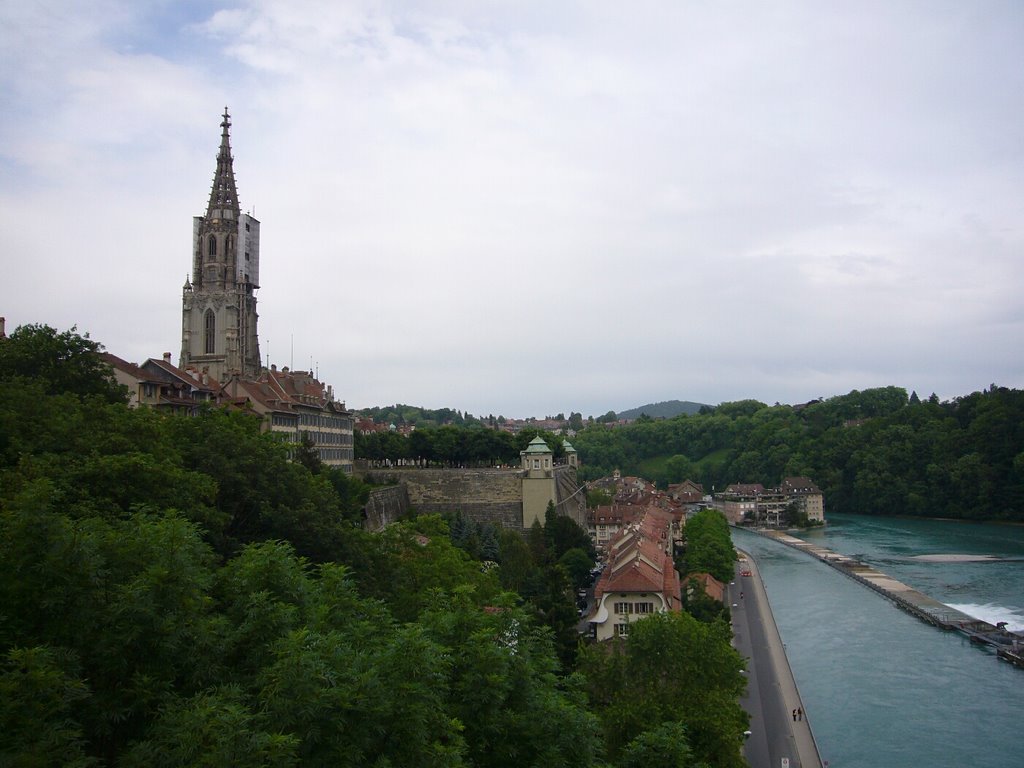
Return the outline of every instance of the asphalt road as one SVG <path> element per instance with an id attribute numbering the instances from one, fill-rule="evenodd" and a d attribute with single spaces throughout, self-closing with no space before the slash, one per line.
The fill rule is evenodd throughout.
<path id="1" fill-rule="evenodd" d="M 740 703 L 750 716 L 750 735 L 744 745 L 744 755 L 752 768 L 822 768 L 805 713 L 802 720 L 794 723 L 792 711 L 803 707 L 768 602 L 766 593 L 753 560 L 742 553 L 746 560 L 737 562 L 735 580 L 727 586 L 727 595 L 731 608 L 735 648 L 747 661 L 748 690 Z M 741 575 L 743 571 L 750 571 L 750 576 Z"/>

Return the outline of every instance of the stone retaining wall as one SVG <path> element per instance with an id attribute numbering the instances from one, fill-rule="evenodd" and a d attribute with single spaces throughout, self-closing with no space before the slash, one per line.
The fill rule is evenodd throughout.
<path id="1" fill-rule="evenodd" d="M 396 485 L 372 490 L 364 509 L 364 528 L 371 531 L 380 531 L 387 525 L 400 519 L 408 513 L 410 508 L 408 492 L 404 485 Z"/>
<path id="2" fill-rule="evenodd" d="M 497 469 L 445 469 L 385 468 L 365 470 L 365 480 L 376 483 L 396 483 L 405 488 L 409 506 L 420 513 L 444 513 L 461 511 L 463 515 L 476 522 L 488 522 L 507 528 L 519 529 L 522 525 L 522 474 L 519 470 Z"/>

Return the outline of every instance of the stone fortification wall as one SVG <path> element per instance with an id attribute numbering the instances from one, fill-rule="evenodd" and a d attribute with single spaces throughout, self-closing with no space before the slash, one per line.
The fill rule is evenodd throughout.
<path id="1" fill-rule="evenodd" d="M 580 490 L 576 468 L 567 466 L 561 466 L 556 468 L 555 478 L 556 482 L 556 502 L 558 514 L 567 516 L 571 518 L 586 530 L 586 494 Z"/>
<path id="2" fill-rule="evenodd" d="M 404 484 L 372 490 L 364 510 L 364 528 L 371 531 L 380 531 L 387 525 L 400 519 L 409 512 L 410 504 L 408 493 Z"/>
<path id="3" fill-rule="evenodd" d="M 365 470 L 365 479 L 377 483 L 399 483 L 406 489 L 409 505 L 420 513 L 441 513 L 461 511 L 466 517 L 477 522 L 489 522 L 507 528 L 519 529 L 522 525 L 522 473 L 517 470 L 485 469 L 443 469 L 388 468 Z"/>

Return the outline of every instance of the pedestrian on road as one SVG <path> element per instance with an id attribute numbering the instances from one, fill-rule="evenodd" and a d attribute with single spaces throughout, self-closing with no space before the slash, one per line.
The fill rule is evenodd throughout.
<path id="1" fill-rule="evenodd" d="M 797 719 L 797 710 L 795 709 L 792 710 L 793 721 L 795 722 Z"/>
<path id="2" fill-rule="evenodd" d="M 797 711 L 797 716 L 799 721 L 802 721 L 803 711 L 802 713 L 802 708 L 798 708 Z"/>

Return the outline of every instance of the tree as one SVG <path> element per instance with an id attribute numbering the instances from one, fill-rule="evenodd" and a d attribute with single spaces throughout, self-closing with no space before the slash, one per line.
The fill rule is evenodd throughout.
<path id="1" fill-rule="evenodd" d="M 530 550 L 522 535 L 515 531 L 503 528 L 498 534 L 500 574 L 500 580 L 502 588 L 521 594 L 530 580 L 535 567 Z"/>
<path id="2" fill-rule="evenodd" d="M 28 768 L 43 768 L 54 765 L 84 768 L 97 764 L 85 754 L 82 726 L 76 717 L 76 709 L 89 695 L 88 687 L 80 678 L 79 664 L 73 653 L 44 646 L 31 648 L 12 648 L 8 650 L 0 668 L 0 763 Z"/>
<path id="3" fill-rule="evenodd" d="M 663 723 L 677 723 L 685 727 L 694 762 L 730 768 L 746 765 L 739 751 L 748 720 L 738 701 L 746 686 L 740 655 L 731 647 L 729 627 L 722 623 L 702 624 L 686 613 L 668 612 L 654 614 L 631 624 L 629 635 L 624 644 L 591 646 L 581 656 L 580 667 L 587 681 L 587 690 L 602 722 L 609 758 L 615 760 L 626 753 L 625 747 L 646 731 L 656 730 Z M 664 732 L 650 736 L 650 742 L 663 742 Z"/>
<path id="4" fill-rule="evenodd" d="M 685 726 L 676 722 L 665 722 L 651 730 L 643 732 L 635 738 L 624 748 L 621 759 L 618 764 L 620 768 L 648 768 L 655 765 L 665 768 L 697 768 L 689 745 Z"/>
<path id="5" fill-rule="evenodd" d="M 594 509 L 600 506 L 606 506 L 612 504 L 613 500 L 612 494 L 606 490 L 594 487 L 588 488 L 586 494 L 586 503 L 588 509 Z"/>
<path id="6" fill-rule="evenodd" d="M 48 395 L 73 394 L 80 397 L 96 396 L 107 403 L 126 402 L 127 391 L 114 380 L 112 369 L 100 356 L 103 347 L 86 336 L 80 336 L 74 326 L 69 330 L 60 333 L 47 325 L 26 325 L 18 327 L 9 337 L 0 338 L 0 380 L 33 380 L 40 383 Z"/>
<path id="7" fill-rule="evenodd" d="M 578 412 L 572 412 L 569 417 L 567 425 L 569 429 L 575 432 L 578 432 L 583 429 L 584 425 L 582 414 Z"/>
<path id="8" fill-rule="evenodd" d="M 471 592 L 459 590 L 434 601 L 421 618 L 429 637 L 451 651 L 447 709 L 462 723 L 468 764 L 498 768 L 517 768 L 521 766 L 594 766 L 599 741 L 596 718 L 587 710 L 583 696 L 571 680 L 560 681 L 555 674 L 556 664 L 549 631 L 537 628 L 524 610 L 508 594 L 485 611 L 478 608 Z"/>
<path id="9" fill-rule="evenodd" d="M 688 573 L 707 572 L 720 581 L 727 582 L 732 579 L 736 556 L 731 540 L 728 524 L 721 512 L 711 509 L 703 509 L 688 520 L 684 530 L 686 541 L 684 576 Z"/>
<path id="10" fill-rule="evenodd" d="M 544 531 L 546 547 L 552 559 L 558 560 L 568 551 L 574 549 L 581 549 L 593 559 L 597 556 L 592 540 L 585 530 L 574 520 L 567 516 L 557 514 L 553 502 L 549 502 L 545 517 Z"/>
<path id="11" fill-rule="evenodd" d="M 237 686 L 223 686 L 186 698 L 173 700 L 158 716 L 145 738 L 132 745 L 119 764 L 128 768 L 174 768 L 185 765 L 201 768 L 217 768 L 228 765 L 241 765 L 271 768 L 290 768 L 299 764 L 300 738 L 278 732 L 278 724 L 254 708 L 242 689 Z"/>
<path id="12" fill-rule="evenodd" d="M 567 550 L 559 559 L 559 563 L 569 575 L 573 588 L 577 590 L 586 588 L 591 582 L 591 570 L 594 566 L 595 560 L 586 550 L 577 547 Z"/>

